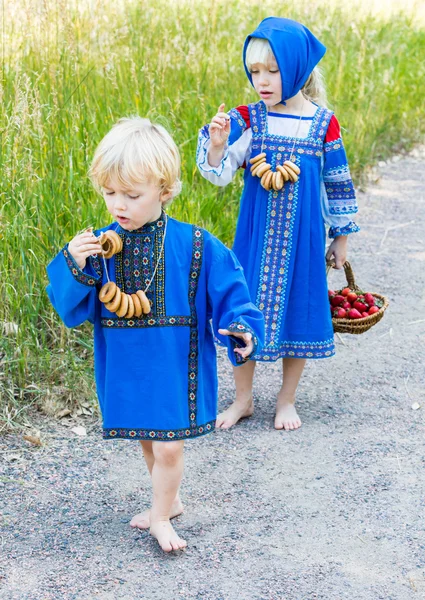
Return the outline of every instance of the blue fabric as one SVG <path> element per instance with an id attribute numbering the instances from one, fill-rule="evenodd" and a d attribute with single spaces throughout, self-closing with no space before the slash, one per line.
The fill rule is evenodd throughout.
<path id="1" fill-rule="evenodd" d="M 103 418 L 105 439 L 117 438 L 167 440 L 193 438 L 212 431 L 215 425 L 217 398 L 216 352 L 214 342 L 215 333 L 227 347 L 229 359 L 236 365 L 233 341 L 218 334 L 217 329 L 239 326 L 253 334 L 257 348 L 261 349 L 264 332 L 263 316 L 251 301 L 242 269 L 234 254 L 212 235 L 197 227 L 168 218 L 164 254 L 151 287 L 147 294 L 152 306 L 151 313 L 141 318 L 121 319 L 108 311 L 98 298 L 99 289 L 107 280 L 104 270 L 96 259 L 89 261 L 83 272 L 75 265 L 66 248 L 57 255 L 47 268 L 50 283 L 47 290 L 51 302 L 66 325 L 73 328 L 88 320 L 94 324 L 94 348 L 96 387 Z M 143 288 L 153 274 L 164 236 L 164 218 L 135 231 L 127 232 L 115 223 L 105 229 L 113 228 L 123 240 L 123 251 L 106 261 L 110 279 L 129 294 Z"/>
<path id="2" fill-rule="evenodd" d="M 307 138 L 296 140 L 293 159 L 302 171 L 296 184 L 286 183 L 283 190 L 279 192 L 263 190 L 258 177 L 251 175 L 249 168 L 245 170 L 243 191 L 233 249 L 243 267 L 252 299 L 263 313 L 265 320 L 265 346 L 252 358 L 262 361 L 271 361 L 287 357 L 310 358 L 325 358 L 334 355 L 333 330 L 328 300 L 325 255 L 325 231 L 320 198 L 321 175 L 324 139 L 332 114 L 330 110 L 319 107 L 311 123 Z M 290 158 L 295 138 L 271 135 L 267 128 L 267 112 L 265 104 L 261 101 L 249 106 L 252 135 L 252 156 L 265 152 L 267 161 L 275 171 L 277 166 Z M 263 133 L 265 145 L 261 151 Z"/>
<path id="3" fill-rule="evenodd" d="M 246 38 L 243 50 L 243 63 L 249 80 L 252 85 L 252 77 L 246 65 L 246 52 L 249 41 L 252 37 L 266 39 L 271 47 L 280 71 L 282 83 L 282 102 L 296 95 L 304 85 L 312 71 L 323 57 L 326 51 L 326 47 L 303 25 L 290 19 L 274 17 L 268 17 L 262 21 L 255 31 Z"/>

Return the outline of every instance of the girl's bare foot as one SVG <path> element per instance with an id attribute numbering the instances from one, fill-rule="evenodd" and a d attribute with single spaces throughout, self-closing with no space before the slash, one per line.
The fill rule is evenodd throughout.
<path id="1" fill-rule="evenodd" d="M 181 550 L 187 546 L 187 542 L 178 536 L 168 519 L 163 521 L 156 521 L 151 524 L 150 529 L 150 534 L 157 539 L 158 543 L 165 552 L 169 552 L 173 550 Z"/>
<path id="2" fill-rule="evenodd" d="M 130 522 L 130 526 L 134 528 L 145 529 L 149 529 L 150 525 L 150 509 L 145 511 L 134 516 Z M 183 513 L 184 508 L 180 498 L 174 500 L 170 513 L 170 520 L 178 516 Z"/>
<path id="3" fill-rule="evenodd" d="M 276 406 L 276 412 L 274 425 L 275 429 L 280 430 L 295 430 L 301 427 L 302 423 L 295 408 L 294 402 L 284 401 L 279 399 Z"/>
<path id="4" fill-rule="evenodd" d="M 252 397 L 246 402 L 235 400 L 232 405 L 223 412 L 219 414 L 216 420 L 216 427 L 218 428 L 227 429 L 231 427 L 236 424 L 240 419 L 252 416 L 254 409 L 253 401 Z"/>

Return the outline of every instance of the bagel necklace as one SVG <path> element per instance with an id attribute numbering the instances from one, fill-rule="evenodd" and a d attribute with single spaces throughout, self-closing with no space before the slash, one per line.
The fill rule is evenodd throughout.
<path id="1" fill-rule="evenodd" d="M 266 154 L 264 151 L 264 145 L 265 129 L 262 136 L 261 153 L 250 159 L 251 166 L 250 170 L 252 175 L 260 178 L 262 187 L 267 191 L 273 190 L 278 191 L 282 190 L 286 182 L 297 183 L 301 170 L 295 163 L 295 157 L 293 153 L 298 135 L 304 108 L 304 102 L 303 104 L 293 144 L 290 154 L 290 160 L 286 160 L 282 165 L 276 165 L 276 171 L 272 171 L 271 165 L 266 162 Z"/>
<path id="2" fill-rule="evenodd" d="M 165 228 L 161 248 L 157 262 L 152 275 L 144 290 L 139 290 L 133 294 L 124 293 L 114 282 L 110 281 L 106 262 L 106 258 L 109 258 L 115 254 L 122 251 L 122 241 L 119 235 L 113 230 L 109 230 L 101 234 L 99 241 L 102 247 L 102 256 L 104 264 L 107 281 L 102 287 L 99 293 L 99 299 L 111 313 L 115 313 L 118 317 L 123 318 L 130 319 L 134 317 L 138 318 L 143 314 L 149 314 L 151 309 L 150 303 L 146 295 L 155 277 L 160 262 L 163 256 L 164 247 L 167 229 L 168 217 L 164 212 Z"/>

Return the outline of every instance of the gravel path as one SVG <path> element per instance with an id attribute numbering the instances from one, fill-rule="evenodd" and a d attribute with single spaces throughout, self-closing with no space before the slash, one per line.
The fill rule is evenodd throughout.
<path id="1" fill-rule="evenodd" d="M 273 408 L 280 377 L 279 365 L 259 365 L 255 385 L 256 414 L 237 427 L 187 444 L 186 475 L 182 490 L 187 512 L 174 523 L 189 543 L 186 553 L 164 556 L 147 533 L 130 530 L 128 523 L 132 515 L 149 502 L 149 483 L 137 442 L 102 442 L 98 423 L 85 421 L 88 437 L 78 437 L 60 423 L 43 418 L 39 424 L 44 445 L 37 449 L 13 434 L 1 439 L 1 468 L 0 485 L 1 519 L 0 596 L 2 600 L 140 599 L 277 600 L 413 600 L 425 598 L 424 474 L 425 339 L 425 156 L 419 151 L 414 155 L 380 166 L 380 180 L 360 196 L 362 233 L 352 236 L 350 258 L 361 287 L 387 294 L 392 305 L 381 323 L 363 336 L 344 336 L 338 343 L 336 359 L 309 363 L 299 393 L 299 405 L 304 424 L 299 432 L 285 433 L 272 430 Z M 228 404 L 234 392 L 230 369 L 221 352 L 219 362 L 222 407 Z M 337 288 L 344 276 L 333 273 L 330 285 Z M 414 401 L 424 406 L 413 411 Z"/>

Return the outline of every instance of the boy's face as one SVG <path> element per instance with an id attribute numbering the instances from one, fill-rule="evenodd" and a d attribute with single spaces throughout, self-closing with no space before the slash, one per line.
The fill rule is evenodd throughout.
<path id="1" fill-rule="evenodd" d="M 102 188 L 103 195 L 108 211 L 123 229 L 131 231 L 137 229 L 150 222 L 157 220 L 161 215 L 163 203 L 170 198 L 171 194 L 162 194 L 160 188 L 155 184 L 147 182 L 134 184 L 131 189 L 126 189 L 120 188 L 119 184 L 112 178 L 106 186 Z"/>
<path id="2" fill-rule="evenodd" d="M 269 59 L 266 65 L 259 63 L 252 64 L 250 70 L 254 87 L 257 92 L 266 105 L 266 106 L 271 107 L 281 102 L 282 96 L 282 88 L 281 75 L 276 61 L 273 55 L 270 55 Z"/>

